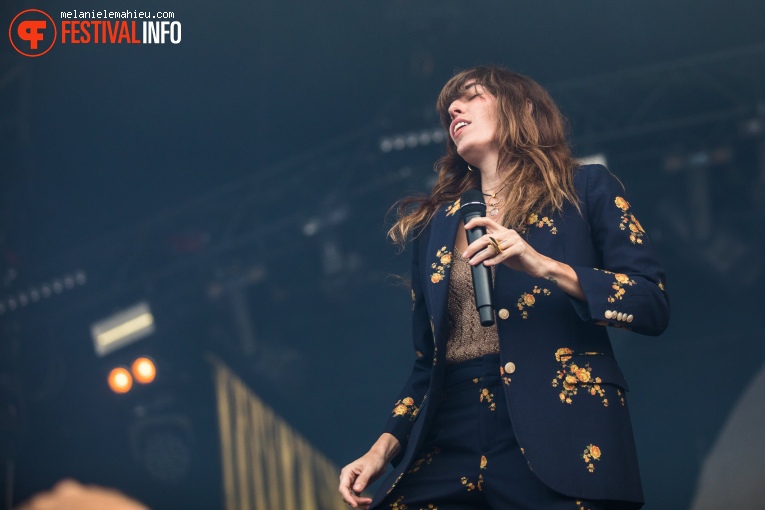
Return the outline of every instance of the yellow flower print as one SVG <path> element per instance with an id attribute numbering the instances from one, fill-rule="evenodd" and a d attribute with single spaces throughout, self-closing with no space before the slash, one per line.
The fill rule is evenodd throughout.
<path id="1" fill-rule="evenodd" d="M 658 284 L 657 284 L 661 291 L 665 292 L 665 288 L 663 283 L 660 280 Z"/>
<path id="2" fill-rule="evenodd" d="M 625 286 L 633 286 L 636 282 L 630 279 L 627 275 L 619 273 L 614 274 L 606 271 L 606 273 L 613 274 L 615 280 L 611 287 L 616 291 L 613 295 L 608 297 L 607 300 L 609 303 L 613 303 L 617 301 L 622 299 L 626 292 Z"/>
<path id="3" fill-rule="evenodd" d="M 511 379 L 505 372 L 504 367 L 500 365 L 500 375 L 505 385 L 509 385 L 511 381 Z"/>
<path id="4" fill-rule="evenodd" d="M 404 473 L 402 472 L 397 478 L 388 490 L 386 494 L 390 494 L 396 486 L 400 481 L 403 476 Z M 399 501 L 403 500 L 403 495 L 400 499 L 399 497 Z"/>
<path id="5" fill-rule="evenodd" d="M 414 399 L 410 397 L 403 398 L 405 399 L 397 401 L 393 408 L 392 415 L 395 417 L 401 417 L 406 416 L 410 414 L 415 417 L 419 409 L 414 405 Z"/>
<path id="6" fill-rule="evenodd" d="M 551 234 L 557 234 L 557 228 L 554 224 L 554 220 L 546 216 L 539 219 L 539 215 L 536 213 L 532 213 L 527 216 L 526 221 L 526 226 L 535 226 L 538 228 L 542 228 L 546 226 L 550 228 Z"/>
<path id="7" fill-rule="evenodd" d="M 553 388 L 563 387 L 558 396 L 561 402 L 569 404 L 573 403 L 573 397 L 577 395 L 581 388 L 585 394 L 602 397 L 603 406 L 608 407 L 608 401 L 605 397 L 605 390 L 601 385 L 602 381 L 600 377 L 593 377 L 591 367 L 587 363 L 583 368 L 573 363 L 569 364 L 573 353 L 572 349 L 566 348 L 561 348 L 556 351 L 555 355 L 556 361 L 561 364 L 561 370 L 557 371 L 556 375 L 551 384 Z"/>
<path id="8" fill-rule="evenodd" d="M 412 468 L 407 471 L 407 474 L 417 472 L 423 467 L 431 464 L 433 460 L 434 456 L 440 453 L 440 448 L 436 447 L 431 451 L 421 454 L 413 464 Z"/>
<path id="9" fill-rule="evenodd" d="M 545 288 L 541 288 L 535 285 L 531 293 L 525 292 L 521 295 L 517 302 L 517 307 L 520 312 L 521 310 L 521 317 L 526 320 L 530 314 L 526 308 L 533 307 L 536 302 L 536 297 L 533 295 L 536 294 L 547 296 L 551 296 L 551 291 Z"/>
<path id="10" fill-rule="evenodd" d="M 565 362 L 570 361 L 571 357 L 570 355 L 574 352 L 569 348 L 560 348 L 555 352 L 556 361 L 561 362 Z"/>
<path id="11" fill-rule="evenodd" d="M 468 492 L 472 491 L 478 489 L 476 490 L 482 491 L 482 487 L 483 479 L 482 474 L 480 474 L 476 483 L 470 482 L 467 477 L 462 477 L 461 482 L 466 488 Z"/>
<path id="12" fill-rule="evenodd" d="M 409 507 L 401 502 L 404 500 L 404 496 L 401 496 L 394 502 L 390 505 L 390 509 L 393 510 L 407 510 Z"/>
<path id="13" fill-rule="evenodd" d="M 496 411 L 496 402 L 494 402 L 494 394 L 490 392 L 487 388 L 482 388 L 480 394 L 480 402 L 486 402 L 489 406 L 490 411 Z"/>
<path id="14" fill-rule="evenodd" d="M 622 211 L 620 224 L 619 227 L 622 230 L 629 231 L 629 238 L 632 244 L 643 244 L 643 238 L 645 232 L 641 224 L 633 214 L 629 212 L 630 205 L 623 197 L 615 197 L 615 205 Z"/>
<path id="15" fill-rule="evenodd" d="M 451 216 L 453 215 L 459 210 L 460 206 L 460 199 L 458 199 L 446 208 L 446 216 Z"/>
<path id="16" fill-rule="evenodd" d="M 485 469 L 487 465 L 487 459 L 485 456 L 481 456 L 480 467 L 480 469 Z"/>
<path id="17" fill-rule="evenodd" d="M 434 271 L 431 276 L 431 282 L 435 284 L 438 283 L 444 279 L 446 271 L 450 267 L 452 259 L 452 254 L 444 246 L 436 252 L 436 256 L 440 264 L 434 262 L 430 265 Z"/>
<path id="18" fill-rule="evenodd" d="M 601 459 L 601 453 L 600 448 L 591 444 L 586 447 L 585 448 L 583 453 L 581 457 L 587 465 L 588 472 L 594 472 L 594 464 L 591 460 L 598 461 Z"/>

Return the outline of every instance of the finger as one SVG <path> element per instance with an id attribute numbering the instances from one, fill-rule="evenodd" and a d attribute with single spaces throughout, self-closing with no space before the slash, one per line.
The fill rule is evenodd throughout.
<path id="1" fill-rule="evenodd" d="M 363 472 L 358 475 L 353 486 L 353 490 L 357 493 L 362 492 L 366 487 L 369 481 L 369 476 Z"/>
<path id="2" fill-rule="evenodd" d="M 488 246 L 478 252 L 474 255 L 468 260 L 468 264 L 472 266 L 476 266 L 493 257 L 495 253 L 491 246 Z"/>
<path id="3" fill-rule="evenodd" d="M 355 508 L 356 506 L 356 501 L 351 492 L 351 485 L 355 477 L 355 473 L 351 470 L 344 469 L 341 474 L 340 483 L 338 489 L 342 496 L 344 501 Z"/>
<path id="4" fill-rule="evenodd" d="M 462 253 L 463 258 L 470 259 L 472 260 L 473 257 L 488 246 L 490 245 L 489 236 L 488 234 L 477 239 L 468 245 L 468 247 Z"/>
<path id="5" fill-rule="evenodd" d="M 472 219 L 464 226 L 466 230 L 469 230 L 481 226 L 492 229 L 495 232 L 500 229 L 503 229 L 504 227 L 495 221 L 485 216 L 477 217 Z"/>

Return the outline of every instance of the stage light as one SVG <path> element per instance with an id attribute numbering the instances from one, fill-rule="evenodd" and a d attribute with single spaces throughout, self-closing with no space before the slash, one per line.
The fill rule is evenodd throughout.
<path id="1" fill-rule="evenodd" d="M 132 388 L 132 378 L 130 372 L 126 369 L 122 367 L 116 367 L 109 372 L 108 382 L 110 389 L 116 393 L 121 394 L 127 393 Z"/>
<path id="2" fill-rule="evenodd" d="M 431 138 L 434 143 L 438 143 L 443 142 L 446 138 L 446 133 L 443 129 L 439 128 L 435 128 L 431 134 Z"/>
<path id="3" fill-rule="evenodd" d="M 134 361 L 131 368 L 133 376 L 138 383 L 145 384 L 151 383 L 156 378 L 156 368 L 153 362 L 149 358 L 141 357 Z"/>
<path id="4" fill-rule="evenodd" d="M 80 270 L 75 273 L 75 280 L 78 285 L 83 285 L 85 284 L 87 280 L 87 276 L 85 272 L 81 270 Z"/>
<path id="5" fill-rule="evenodd" d="M 94 348 L 98 356 L 103 356 L 133 342 L 152 334 L 155 330 L 154 319 L 147 303 L 143 302 L 96 323 L 91 326 L 91 333 L 94 343 Z"/>

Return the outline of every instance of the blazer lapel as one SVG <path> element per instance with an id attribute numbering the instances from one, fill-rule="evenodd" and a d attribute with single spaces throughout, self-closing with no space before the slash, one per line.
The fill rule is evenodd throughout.
<path id="1" fill-rule="evenodd" d="M 426 284 L 432 306 L 430 310 L 436 339 L 440 339 L 447 313 L 448 290 L 454 254 L 454 247 L 457 229 L 461 217 L 459 213 L 459 199 L 453 203 L 445 205 L 437 211 L 432 220 L 430 236 L 424 260 L 425 262 L 423 278 Z"/>

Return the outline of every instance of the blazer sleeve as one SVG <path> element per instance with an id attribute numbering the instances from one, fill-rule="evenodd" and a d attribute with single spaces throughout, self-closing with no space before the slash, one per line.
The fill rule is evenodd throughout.
<path id="1" fill-rule="evenodd" d="M 420 240 L 427 236 L 420 235 L 413 242 L 413 254 L 411 275 L 413 307 L 412 327 L 413 343 L 415 355 L 412 371 L 399 395 L 398 399 L 393 406 L 383 432 L 387 432 L 393 435 L 399 440 L 404 452 L 415 420 L 425 402 L 430 382 L 434 356 L 434 338 L 424 293 L 426 288 L 422 285 L 419 264 L 419 252 Z"/>
<path id="2" fill-rule="evenodd" d="M 642 226 L 634 214 L 621 182 L 602 165 L 593 165 L 586 168 L 583 203 L 589 222 L 593 245 L 601 257 L 603 267 L 572 266 L 579 279 L 586 298 L 585 302 L 572 297 L 571 302 L 582 320 L 617 327 L 623 327 L 646 335 L 659 335 L 666 329 L 669 319 L 669 299 L 666 293 L 664 272 L 653 251 L 649 240 Z"/>

